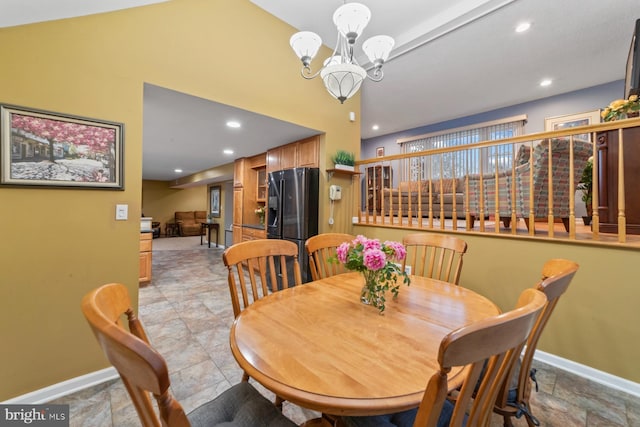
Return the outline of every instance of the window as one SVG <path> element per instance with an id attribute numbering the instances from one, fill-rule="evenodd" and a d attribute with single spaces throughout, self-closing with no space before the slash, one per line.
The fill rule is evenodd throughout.
<path id="1" fill-rule="evenodd" d="M 493 170 L 505 171 L 511 168 L 515 149 L 511 143 L 506 145 L 487 147 L 482 149 L 462 150 L 418 156 L 405 160 L 401 172 L 403 180 L 422 180 L 458 177 L 468 174 L 476 174 Z M 481 123 L 476 125 L 423 135 L 397 141 L 402 144 L 402 152 L 406 154 L 438 149 L 444 149 L 463 146 L 483 141 L 500 139 L 522 135 L 526 121 L 526 116 L 517 116 L 496 121 Z"/>

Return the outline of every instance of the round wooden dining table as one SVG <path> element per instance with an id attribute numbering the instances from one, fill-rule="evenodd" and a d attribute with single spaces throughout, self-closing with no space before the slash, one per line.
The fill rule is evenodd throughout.
<path id="1" fill-rule="evenodd" d="M 438 369 L 438 353 L 441 340 L 450 332 L 463 326 L 500 313 L 499 308 L 488 299 L 468 289 L 437 280 L 412 275 L 410 286 L 401 285 L 398 298 L 394 300 L 389 291 L 384 313 L 359 301 L 364 278 L 358 273 L 345 273 L 276 292 L 257 301 L 241 312 L 232 325 L 230 339 L 232 352 L 240 367 L 251 377 L 282 398 L 300 406 L 332 415 L 374 415 L 399 411 L 419 406 L 429 379 Z M 460 370 L 452 373 L 451 389 L 460 385 L 462 376 Z"/>

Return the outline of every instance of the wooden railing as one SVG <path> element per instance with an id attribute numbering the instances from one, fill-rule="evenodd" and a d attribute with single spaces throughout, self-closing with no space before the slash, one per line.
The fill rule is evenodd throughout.
<path id="1" fill-rule="evenodd" d="M 640 210 L 634 203 L 631 225 L 627 220 L 627 208 L 631 192 L 624 185 L 640 185 L 640 169 L 637 164 L 629 166 L 629 150 L 640 152 L 640 118 L 619 121 L 533 134 L 448 148 L 435 149 L 358 161 L 357 166 L 363 180 L 356 210 L 359 225 L 367 225 L 496 234 L 600 242 L 640 244 Z M 582 207 L 580 182 L 587 161 L 592 161 L 592 219 L 590 227 L 582 225 L 582 219 L 576 217 L 576 205 Z M 617 145 L 613 147 L 601 143 L 611 131 L 617 131 Z M 609 211 L 607 233 L 601 232 L 601 214 Z M 601 192 L 615 192 L 616 206 L 609 206 L 611 198 Z M 613 226 L 611 222 L 612 209 L 616 212 Z M 635 182 L 627 183 L 630 171 Z"/>

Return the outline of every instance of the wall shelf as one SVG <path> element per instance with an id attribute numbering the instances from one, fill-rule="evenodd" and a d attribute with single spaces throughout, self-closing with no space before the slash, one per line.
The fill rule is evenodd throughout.
<path id="1" fill-rule="evenodd" d="M 357 175 L 361 175 L 362 173 L 363 172 L 352 171 L 340 169 L 327 169 L 326 171 L 328 175 L 328 179 L 330 180 L 334 174 L 351 175 L 349 176 Z"/>

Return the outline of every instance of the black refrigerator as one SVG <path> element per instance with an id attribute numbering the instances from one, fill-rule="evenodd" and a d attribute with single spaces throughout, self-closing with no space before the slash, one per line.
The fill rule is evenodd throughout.
<path id="1" fill-rule="evenodd" d="M 306 239 L 318 233 L 319 174 L 319 168 L 294 168 L 269 173 L 268 192 L 267 238 L 282 239 L 294 242 L 298 247 L 298 255 L 303 283 L 312 281 L 309 267 L 308 256 L 304 247 Z"/>

